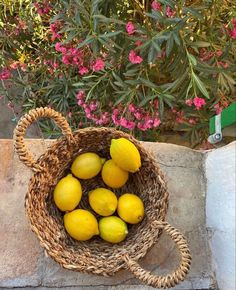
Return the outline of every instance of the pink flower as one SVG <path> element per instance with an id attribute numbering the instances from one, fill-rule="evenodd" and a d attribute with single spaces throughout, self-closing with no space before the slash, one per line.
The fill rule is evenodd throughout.
<path id="1" fill-rule="evenodd" d="M 183 123 L 184 119 L 184 112 L 182 111 L 178 111 L 177 110 L 176 115 L 177 113 L 176 122 L 180 124 Z"/>
<path id="2" fill-rule="evenodd" d="M 231 38 L 236 39 L 236 27 L 234 27 L 230 32 L 230 34 Z"/>
<path id="3" fill-rule="evenodd" d="M 155 128 L 159 126 L 161 122 L 160 119 L 156 118 L 153 120 L 153 127 Z"/>
<path id="4" fill-rule="evenodd" d="M 196 124 L 196 120 L 192 118 L 189 118 L 188 122 L 190 123 L 188 124 L 194 124 L 192 125 Z"/>
<path id="5" fill-rule="evenodd" d="M 63 43 L 57 42 L 55 45 L 55 50 L 59 52 L 66 53 L 67 49 L 61 44 Z"/>
<path id="6" fill-rule="evenodd" d="M 126 128 L 127 122 L 127 121 L 123 116 L 120 120 L 120 125 Z"/>
<path id="7" fill-rule="evenodd" d="M 14 62 L 10 65 L 11 70 L 12 69 L 17 69 L 18 65 L 18 62 L 16 61 Z"/>
<path id="8" fill-rule="evenodd" d="M 113 108 L 112 117 L 111 115 L 112 120 L 115 125 L 120 125 L 120 120 L 118 119 L 119 111 L 116 107 L 114 110 Z"/>
<path id="9" fill-rule="evenodd" d="M 136 112 L 136 108 L 134 104 L 130 103 L 132 104 L 129 104 L 128 108 L 129 112 L 133 112 L 132 113 Z"/>
<path id="10" fill-rule="evenodd" d="M 34 3 L 34 6 L 39 14 L 41 15 L 48 14 L 50 12 L 51 8 L 48 4 L 46 0 L 44 3 L 40 4 L 42 6 L 39 6 L 39 3 L 37 2 Z"/>
<path id="11" fill-rule="evenodd" d="M 0 73 L 0 80 L 5 80 L 10 78 L 11 77 L 11 73 L 9 69 L 8 68 L 4 68 Z"/>
<path id="12" fill-rule="evenodd" d="M 137 125 L 138 129 L 140 129 L 142 131 L 146 131 L 148 129 L 147 125 L 140 122 L 139 121 Z"/>
<path id="13" fill-rule="evenodd" d="M 158 2 L 154 0 L 151 5 L 152 9 L 156 11 L 161 11 L 161 4 Z"/>
<path id="14" fill-rule="evenodd" d="M 52 64 L 53 68 L 58 68 L 59 66 L 60 65 L 56 62 L 53 62 Z"/>
<path id="15" fill-rule="evenodd" d="M 187 99 L 185 102 L 186 105 L 188 106 L 192 106 L 193 104 L 193 100 L 191 99 Z"/>
<path id="16" fill-rule="evenodd" d="M 158 99 L 156 99 L 153 101 L 153 105 L 155 109 L 158 109 L 159 107 L 159 103 Z"/>
<path id="17" fill-rule="evenodd" d="M 134 115 L 137 120 L 141 120 L 142 118 L 142 114 L 141 113 L 137 111 L 137 112 L 134 113 Z"/>
<path id="18" fill-rule="evenodd" d="M 79 68 L 79 74 L 82 75 L 87 74 L 89 71 L 87 67 L 82 66 L 82 67 Z"/>
<path id="19" fill-rule="evenodd" d="M 53 32 L 57 32 L 57 23 L 55 22 L 56 23 L 51 23 L 50 26 L 50 30 Z"/>
<path id="20" fill-rule="evenodd" d="M 220 50 L 218 50 L 216 53 L 217 56 L 219 57 L 224 53 Z"/>
<path id="21" fill-rule="evenodd" d="M 93 71 L 99 71 L 104 69 L 105 65 L 104 61 L 101 59 L 100 58 L 96 59 L 96 60 L 92 67 Z"/>
<path id="22" fill-rule="evenodd" d="M 236 19 L 232 19 L 232 22 L 231 20 L 233 27 L 236 27 Z"/>
<path id="23" fill-rule="evenodd" d="M 198 110 L 203 106 L 206 104 L 205 99 L 199 97 L 195 97 L 193 101 L 194 104 L 197 110 Z"/>
<path id="24" fill-rule="evenodd" d="M 72 62 L 70 62 L 70 57 L 67 55 L 63 55 L 62 57 L 62 61 L 64 64 L 68 65 Z"/>
<path id="25" fill-rule="evenodd" d="M 100 117 L 96 122 L 96 124 L 100 125 L 104 125 L 108 123 L 109 123 L 109 113 L 107 112 L 103 112 Z"/>
<path id="26" fill-rule="evenodd" d="M 86 114 L 86 115 L 90 113 L 91 113 L 91 112 L 90 108 L 86 106 L 84 110 Z"/>
<path id="27" fill-rule="evenodd" d="M 80 99 L 77 101 L 77 103 L 79 106 L 83 106 L 84 105 L 84 101 Z"/>
<path id="28" fill-rule="evenodd" d="M 217 115 L 221 113 L 223 109 L 218 102 L 214 107 L 214 108 L 216 111 Z"/>
<path id="29" fill-rule="evenodd" d="M 77 100 L 83 100 L 85 96 L 85 92 L 82 90 L 80 90 L 76 95 Z"/>
<path id="30" fill-rule="evenodd" d="M 71 118 L 72 116 L 72 112 L 68 112 L 68 117 Z"/>
<path id="31" fill-rule="evenodd" d="M 133 23 L 132 22 L 128 22 L 126 25 L 126 30 L 129 35 L 132 35 L 135 31 L 135 27 Z"/>
<path id="32" fill-rule="evenodd" d="M 134 129 L 135 125 L 136 124 L 132 121 L 127 120 L 126 118 L 122 117 L 120 120 L 120 125 L 125 128 L 130 130 Z"/>
<path id="33" fill-rule="evenodd" d="M 135 44 L 137 47 L 142 45 L 142 41 L 139 41 L 139 40 L 135 42 Z"/>
<path id="34" fill-rule="evenodd" d="M 131 50 L 128 57 L 130 62 L 133 64 L 138 64 L 142 62 L 143 60 L 143 58 L 141 56 L 137 55 L 135 51 L 133 50 Z"/>
<path id="35" fill-rule="evenodd" d="M 228 107 L 228 105 L 229 105 L 227 101 L 223 101 L 223 105 L 224 107 Z"/>
<path id="36" fill-rule="evenodd" d="M 52 33 L 51 40 L 53 41 L 57 39 L 61 38 L 62 35 L 58 33 Z"/>
<path id="37" fill-rule="evenodd" d="M 225 68 L 228 68 L 228 63 L 221 61 L 219 61 L 218 64 Z"/>
<path id="38" fill-rule="evenodd" d="M 168 6 L 166 10 L 166 16 L 169 17 L 173 17 L 175 15 L 175 11 L 174 13 L 173 10 Z"/>

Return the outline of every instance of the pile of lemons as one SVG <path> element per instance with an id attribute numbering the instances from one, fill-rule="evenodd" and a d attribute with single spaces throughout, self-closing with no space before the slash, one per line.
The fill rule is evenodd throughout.
<path id="1" fill-rule="evenodd" d="M 54 192 L 54 200 L 56 205 L 61 211 L 66 212 L 64 216 L 64 225 L 66 230 L 71 237 L 80 241 L 85 241 L 90 239 L 97 234 L 105 241 L 113 243 L 118 243 L 124 240 L 128 233 L 128 228 L 126 223 L 135 224 L 141 222 L 144 216 L 144 206 L 142 200 L 136 195 L 132 193 L 124 193 L 118 199 L 115 193 L 106 188 L 96 188 L 88 193 L 89 203 L 94 212 L 103 217 L 98 222 L 94 214 L 87 210 L 81 209 L 76 209 L 78 206 L 82 197 L 82 188 L 79 179 L 90 179 L 96 176 L 101 172 L 101 176 L 105 184 L 111 188 L 117 189 L 122 187 L 127 182 L 130 173 L 138 171 L 141 165 L 141 160 L 139 152 L 135 145 L 124 137 L 117 139 L 112 139 L 110 149 L 111 160 L 107 160 L 91 152 L 84 153 L 78 156 L 73 162 L 71 168 L 72 173 L 61 179 L 56 186 Z M 118 216 L 113 215 L 116 211 Z"/>

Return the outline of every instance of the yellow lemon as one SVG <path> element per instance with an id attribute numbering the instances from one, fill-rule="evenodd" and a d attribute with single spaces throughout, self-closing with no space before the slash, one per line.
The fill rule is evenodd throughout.
<path id="1" fill-rule="evenodd" d="M 117 166 L 115 162 L 111 159 L 107 161 L 106 161 L 102 169 L 102 178 L 105 184 L 113 188 L 119 188 L 121 187 L 127 182 L 129 174 L 128 172 L 124 170 Z"/>
<path id="2" fill-rule="evenodd" d="M 104 162 L 104 159 L 100 158 L 97 154 L 89 152 L 88 153 L 84 153 L 78 156 L 73 162 L 71 168 L 72 173 L 77 177 L 81 179 L 89 179 L 95 177 L 100 171 L 102 167 L 102 163 Z"/>
<path id="3" fill-rule="evenodd" d="M 70 174 L 68 174 L 68 175 L 60 180 L 56 186 L 54 190 L 54 201 L 57 207 L 62 211 L 70 211 L 76 208 L 78 205 L 81 199 L 82 194 L 82 190 L 80 182 Z"/>
<path id="4" fill-rule="evenodd" d="M 102 216 L 107 216 L 112 215 L 115 211 L 117 207 L 117 198 L 115 194 L 111 191 L 105 188 L 98 188 L 90 192 L 89 193 L 89 203 L 93 210 L 97 213 Z"/>
<path id="5" fill-rule="evenodd" d="M 110 154 L 114 162 L 121 168 L 126 171 L 132 172 L 133 173 L 139 170 L 139 169 L 141 165 L 141 158 L 138 150 L 134 144 L 128 140 L 124 138 L 120 138 L 118 139 L 112 139 L 110 149 Z"/>
<path id="6" fill-rule="evenodd" d="M 117 210 L 118 214 L 122 219 L 128 223 L 132 224 L 136 224 L 142 221 L 142 220 L 144 216 L 144 206 L 142 200 L 136 195 L 129 193 L 125 193 L 119 198 L 118 202 L 118 206 Z"/>
<path id="7" fill-rule="evenodd" d="M 94 236 L 99 234 L 98 225 L 98 223 L 94 215 L 90 212 L 86 210 L 81 209 L 77 209 L 64 215 L 64 224 L 65 228 L 69 235 L 75 239 L 80 241 L 84 241 L 88 240 Z"/>
<path id="8" fill-rule="evenodd" d="M 128 231 L 126 223 L 118 217 L 114 216 L 109 216 L 111 217 L 107 217 L 100 219 L 99 223 L 99 227 L 100 237 L 106 241 L 110 242 L 111 243 L 118 243 L 124 240 L 126 237 L 128 233 Z"/>

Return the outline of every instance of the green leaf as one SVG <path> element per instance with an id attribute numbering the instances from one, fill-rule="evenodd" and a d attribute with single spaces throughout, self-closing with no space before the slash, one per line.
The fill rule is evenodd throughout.
<path id="1" fill-rule="evenodd" d="M 114 106 L 116 106 L 120 103 L 125 100 L 125 99 L 128 95 L 129 93 L 128 92 L 126 93 L 119 98 L 114 104 Z"/>
<path id="2" fill-rule="evenodd" d="M 151 88 L 158 89 L 157 85 L 153 83 L 149 80 L 143 78 L 139 78 L 140 81 L 146 86 Z"/>
<path id="3" fill-rule="evenodd" d="M 69 42 L 77 36 L 80 32 L 78 31 L 71 31 L 68 35 L 66 39 L 65 43 L 68 43 Z"/>
<path id="4" fill-rule="evenodd" d="M 161 52 L 161 48 L 160 47 L 157 43 L 157 42 L 154 41 L 156 40 L 152 40 L 152 42 L 151 42 L 153 47 L 154 47 L 157 52 Z"/>
<path id="5" fill-rule="evenodd" d="M 76 82 L 78 83 L 73 83 L 72 85 L 73 87 L 77 87 L 84 86 L 84 83 L 82 82 Z"/>
<path id="6" fill-rule="evenodd" d="M 122 79 L 119 77 L 121 76 L 119 76 L 113 71 L 112 70 L 112 74 L 115 79 L 120 83 L 123 84 L 124 83 Z"/>
<path id="7" fill-rule="evenodd" d="M 192 71 L 192 76 L 195 84 L 196 84 L 198 88 L 202 93 L 205 97 L 209 98 L 209 94 L 205 87 L 204 83 L 203 83 L 197 75 L 193 72 Z"/>
<path id="8" fill-rule="evenodd" d="M 192 54 L 188 53 L 188 57 L 190 61 L 192 64 L 192 65 L 196 66 L 197 64 L 197 60 L 196 59 Z"/>
<path id="9" fill-rule="evenodd" d="M 124 73 L 122 74 L 125 76 L 129 76 L 127 77 L 137 75 L 137 72 L 140 70 L 137 68 L 133 69 L 131 69 Z"/>
<path id="10" fill-rule="evenodd" d="M 201 47 L 209 47 L 211 44 L 209 42 L 201 41 L 197 41 L 195 42 L 188 43 L 192 46 L 197 47 L 203 48 Z"/>
<path id="11" fill-rule="evenodd" d="M 156 52 L 153 46 L 151 46 L 149 50 L 148 57 L 148 62 L 149 64 L 154 62 L 154 61 L 156 57 Z"/>
<path id="12" fill-rule="evenodd" d="M 80 48 L 93 42 L 94 41 L 94 37 L 92 36 L 88 36 L 84 41 L 77 46 L 77 48 Z"/>
<path id="13" fill-rule="evenodd" d="M 173 10 L 175 7 L 175 2 L 171 0 L 159 0 L 159 2 L 165 5 L 170 6 Z"/>
<path id="14" fill-rule="evenodd" d="M 108 18 L 102 15 L 93 15 L 93 18 L 96 18 L 103 21 L 103 22 L 110 23 L 115 23 L 123 25 L 126 25 L 126 23 L 120 20 L 113 18 Z"/>
<path id="15" fill-rule="evenodd" d="M 113 32 L 107 33 L 101 35 L 101 34 L 97 36 L 103 38 L 108 38 L 113 37 L 123 32 L 121 31 L 117 31 Z"/>
<path id="16" fill-rule="evenodd" d="M 150 95 L 152 96 L 148 96 L 141 101 L 139 105 L 142 107 L 142 106 L 146 105 L 146 103 L 157 98 L 159 96 L 155 95 Z"/>
<path id="17" fill-rule="evenodd" d="M 180 38 L 179 37 L 179 33 L 178 32 L 174 32 L 173 35 L 175 43 L 179 46 L 181 46 Z"/>
<path id="18" fill-rule="evenodd" d="M 173 48 L 174 42 L 172 34 L 171 34 L 168 40 L 167 39 L 166 48 L 166 56 L 169 57 Z"/>
<path id="19" fill-rule="evenodd" d="M 54 17 L 50 19 L 50 23 L 54 23 L 56 21 L 60 19 L 64 19 L 64 15 L 65 14 L 61 13 L 54 16 Z"/>
<path id="20" fill-rule="evenodd" d="M 189 82 L 189 83 L 188 87 L 186 91 L 185 98 L 188 99 L 189 97 L 189 92 L 192 87 L 192 82 Z"/>
<path id="21" fill-rule="evenodd" d="M 164 112 L 164 104 L 162 96 L 159 96 L 159 108 L 160 120 L 162 121 L 163 120 Z"/>

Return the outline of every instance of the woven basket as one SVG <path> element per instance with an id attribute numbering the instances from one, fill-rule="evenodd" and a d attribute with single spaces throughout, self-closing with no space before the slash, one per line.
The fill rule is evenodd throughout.
<path id="1" fill-rule="evenodd" d="M 41 245 L 51 257 L 66 269 L 106 276 L 111 276 L 121 269 L 127 269 L 133 273 L 135 277 L 147 284 L 159 288 L 165 288 L 172 287 L 184 279 L 190 269 L 191 257 L 186 240 L 181 233 L 165 221 L 168 204 L 168 194 L 163 176 L 153 157 L 142 147 L 140 143 L 129 134 L 109 128 L 87 128 L 72 132 L 65 118 L 57 112 L 49 108 L 38 108 L 31 111 L 20 119 L 14 133 L 15 147 L 21 161 L 33 170 L 34 174 L 30 181 L 28 191 L 25 198 L 25 208 L 33 230 L 39 239 Z M 76 156 L 84 152 L 95 152 L 104 157 L 109 158 L 109 148 L 112 138 L 126 138 L 133 142 L 140 152 L 142 165 L 138 172 L 130 175 L 128 182 L 121 190 L 115 190 L 117 196 L 125 192 L 132 192 L 140 196 L 145 206 L 145 217 L 141 223 L 130 227 L 126 240 L 118 244 L 110 244 L 97 237 L 83 243 L 72 239 L 66 232 L 63 225 L 63 214 L 58 210 L 53 201 L 53 190 L 58 181 L 69 172 L 70 165 Z M 156 276 L 141 268 L 138 262 L 157 241 L 163 229 L 176 244 L 180 252 L 180 264 L 174 272 L 166 276 Z M 24 141 L 25 130 L 40 117 L 53 119 L 63 132 L 64 137 L 59 139 L 36 161 L 26 147 Z M 83 197 L 79 207 L 90 209 L 87 196 L 88 191 L 97 187 L 105 186 L 101 178 L 96 178 L 86 181 L 82 180 Z"/>

